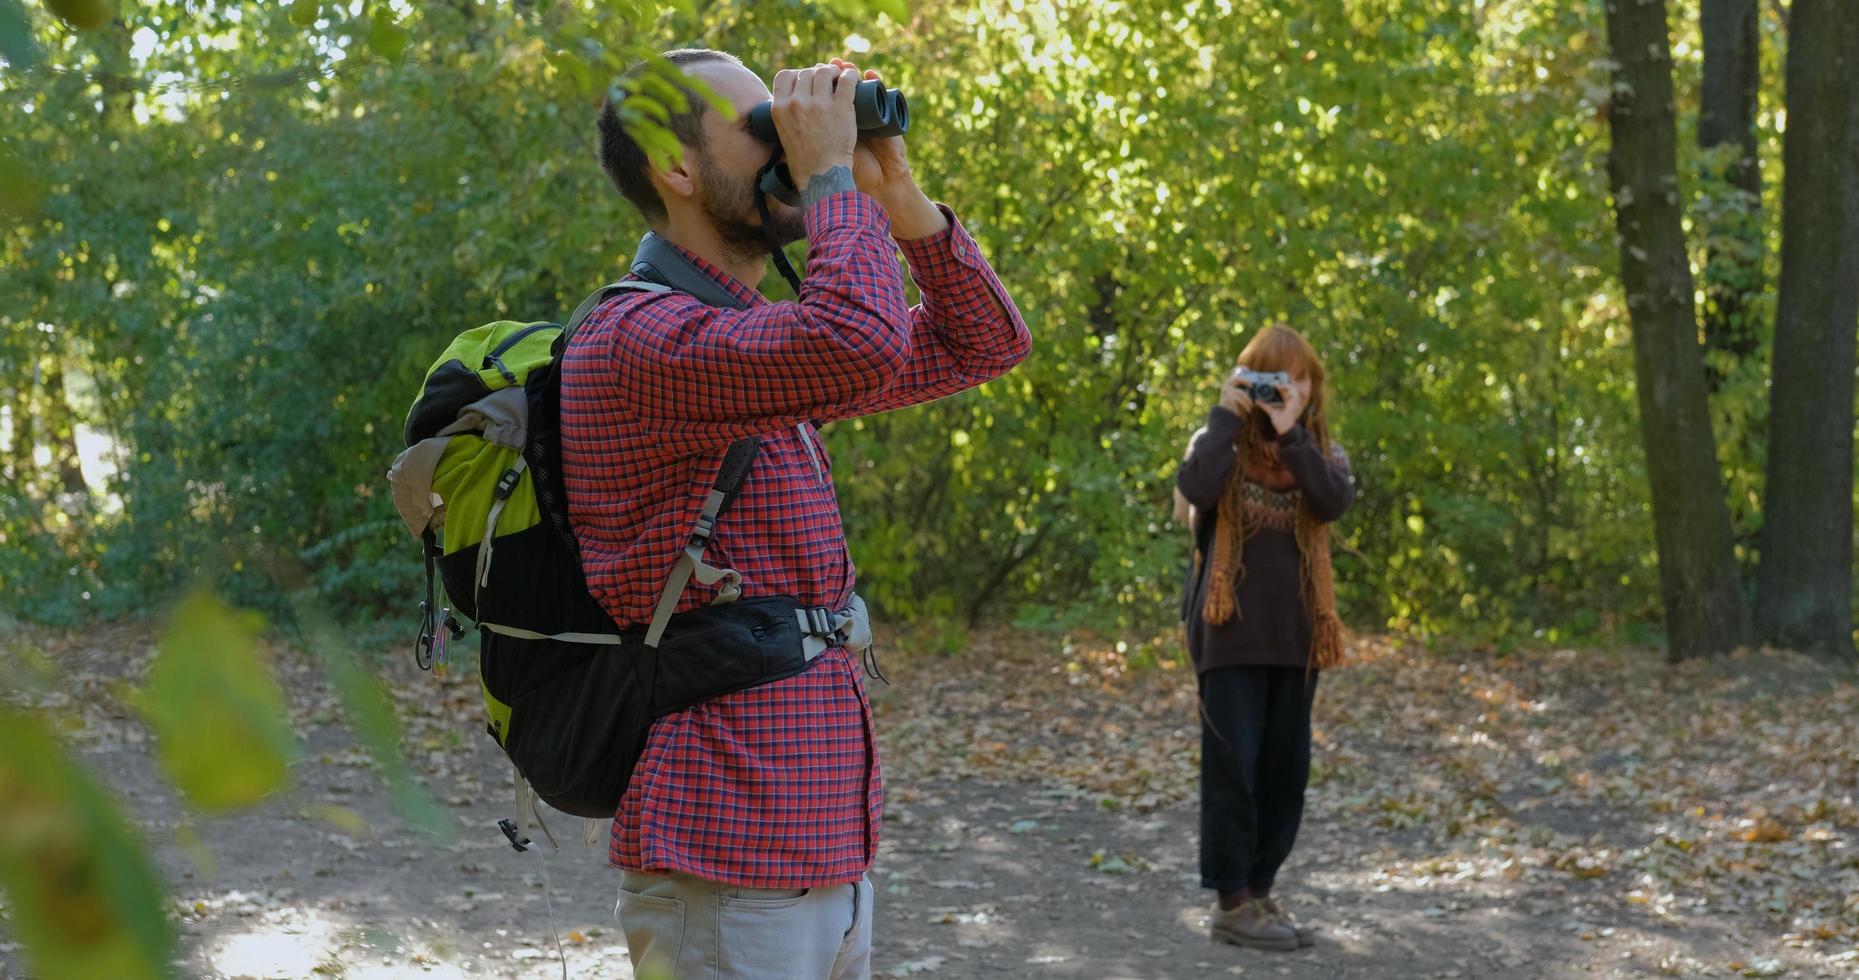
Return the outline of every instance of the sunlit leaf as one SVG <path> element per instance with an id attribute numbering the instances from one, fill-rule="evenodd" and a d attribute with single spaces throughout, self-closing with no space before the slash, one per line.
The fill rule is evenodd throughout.
<path id="1" fill-rule="evenodd" d="M 21 940 L 36 974 L 81 980 L 131 980 L 168 977 L 173 936 L 163 911 L 161 891 L 138 843 L 107 797 L 54 739 L 40 719 L 0 705 L 0 831 L 0 885 L 4 885 L 10 917 L 9 932 Z"/>
<path id="2" fill-rule="evenodd" d="M 252 805 L 283 786 L 295 751 L 283 695 L 258 638 L 262 623 L 254 614 L 237 613 L 206 591 L 195 591 L 174 610 L 139 706 L 158 738 L 159 758 L 170 777 L 191 803 L 207 811 L 220 811 Z"/>
<path id="3" fill-rule="evenodd" d="M 703 78 L 686 73 L 680 83 L 698 98 L 707 103 L 717 112 L 726 118 L 734 119 L 736 111 L 734 105 L 719 93 Z"/>
<path id="4" fill-rule="evenodd" d="M 115 17 L 117 10 L 117 0 L 46 0 L 45 4 L 48 9 L 75 29 L 82 31 L 96 30 L 106 25 Z"/>
<path id="5" fill-rule="evenodd" d="M 664 104 L 671 112 L 681 113 L 689 109 L 689 99 L 683 87 L 689 84 L 688 78 L 675 67 L 663 62 L 653 62 L 654 71 L 638 75 L 633 81 L 639 90 Z M 657 70 L 659 64 L 664 64 L 676 81 L 668 80 Z"/>
<path id="6" fill-rule="evenodd" d="M 396 22 L 391 11 L 384 6 L 377 6 L 371 14 L 368 35 L 368 44 L 376 53 L 391 61 L 398 61 L 409 44 L 411 36 L 408 30 Z"/>
<path id="7" fill-rule="evenodd" d="M 306 28 L 314 25 L 320 13 L 320 0 L 292 0 L 288 15 L 291 23 L 296 26 Z"/>
<path id="8" fill-rule="evenodd" d="M 650 116 L 662 124 L 668 124 L 670 119 L 669 110 L 657 100 L 641 95 L 637 95 L 626 98 L 620 105 L 624 110 Z"/>
<path id="9" fill-rule="evenodd" d="M 0 151 L 0 219 L 19 224 L 29 223 L 39 216 L 46 190 L 43 181 L 33 173 L 15 156 Z M 8 0 L 0 0 L 1 5 Z"/>
<path id="10" fill-rule="evenodd" d="M 584 59 L 571 54 L 551 52 L 544 55 L 548 63 L 566 74 L 574 80 L 579 90 L 586 91 L 593 87 L 593 75 Z"/>
<path id="11" fill-rule="evenodd" d="M 867 8 L 875 13 L 881 13 L 888 16 L 894 21 L 901 24 L 907 22 L 909 17 L 907 4 L 907 0 L 866 0 Z"/>

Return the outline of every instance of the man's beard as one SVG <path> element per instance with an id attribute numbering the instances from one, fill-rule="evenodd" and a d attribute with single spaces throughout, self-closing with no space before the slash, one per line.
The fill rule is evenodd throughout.
<path id="1" fill-rule="evenodd" d="M 768 241 L 758 217 L 756 202 L 757 189 L 753 178 L 740 179 L 721 170 L 706 156 L 700 153 L 705 179 L 701 205 L 706 215 L 718 232 L 722 246 L 739 258 L 749 258 L 766 254 L 769 250 Z M 769 217 L 778 245 L 787 245 L 806 237 L 802 212 L 770 199 Z"/>

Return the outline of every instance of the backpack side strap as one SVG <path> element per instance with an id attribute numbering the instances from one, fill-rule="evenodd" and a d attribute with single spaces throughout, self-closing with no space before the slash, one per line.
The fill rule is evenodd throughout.
<path id="1" fill-rule="evenodd" d="M 645 638 L 647 647 L 657 648 L 685 588 L 694 576 L 703 585 L 723 585 L 713 604 L 730 603 L 741 596 L 741 576 L 735 569 L 720 569 L 703 562 L 703 554 L 713 534 L 716 522 L 735 500 L 750 466 L 760 447 L 758 439 L 749 436 L 730 445 L 689 539 L 666 581 Z"/>

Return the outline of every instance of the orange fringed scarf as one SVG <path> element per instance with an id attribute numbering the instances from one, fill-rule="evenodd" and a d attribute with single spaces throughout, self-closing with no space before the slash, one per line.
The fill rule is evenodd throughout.
<path id="1" fill-rule="evenodd" d="M 1245 573 L 1243 557 L 1244 544 L 1263 524 L 1262 514 L 1246 504 L 1247 463 L 1257 453 L 1275 464 L 1274 451 L 1259 444 L 1256 434 L 1249 432 L 1239 440 L 1237 456 L 1219 503 L 1203 617 L 1211 624 L 1222 624 L 1238 613 L 1234 589 Z M 1295 538 L 1301 557 L 1301 596 L 1313 629 L 1309 665 L 1319 670 L 1341 666 L 1345 654 L 1340 620 L 1336 612 L 1328 525 L 1315 519 L 1301 502 L 1295 516 Z"/>

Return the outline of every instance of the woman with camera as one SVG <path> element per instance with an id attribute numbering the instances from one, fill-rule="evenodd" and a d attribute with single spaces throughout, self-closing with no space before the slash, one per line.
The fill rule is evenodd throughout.
<path id="1" fill-rule="evenodd" d="M 1346 456 L 1329 438 L 1324 371 L 1312 345 L 1288 326 L 1267 326 L 1245 347 L 1178 473 L 1178 490 L 1191 508 L 1196 547 L 1183 603 L 1189 647 L 1198 675 L 1202 708 L 1201 863 L 1203 886 L 1219 893 L 1210 931 L 1214 940 L 1254 948 L 1290 951 L 1314 943 L 1314 936 L 1271 894 L 1275 876 L 1293 848 L 1302 814 L 1311 753 L 1310 713 L 1320 671 L 1338 665 L 1344 653 L 1333 593 L 1328 528 L 1354 502 L 1355 486 Z"/>

